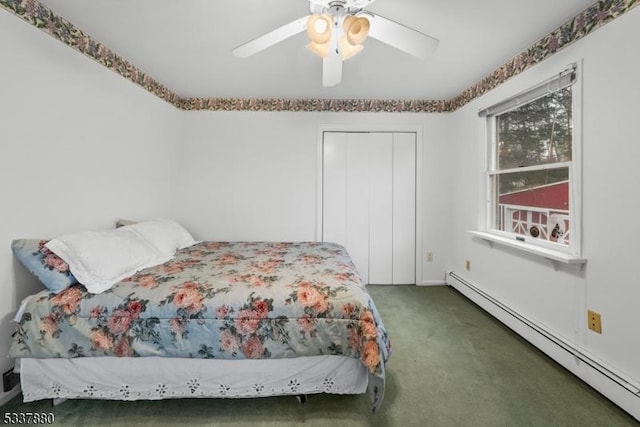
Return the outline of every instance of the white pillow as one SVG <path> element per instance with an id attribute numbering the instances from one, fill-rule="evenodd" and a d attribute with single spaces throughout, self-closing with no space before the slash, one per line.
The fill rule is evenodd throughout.
<path id="1" fill-rule="evenodd" d="M 45 246 L 57 255 L 67 263 L 73 275 L 92 293 L 100 293 L 110 288 L 116 283 L 142 269 L 166 262 L 170 257 L 163 255 L 136 233 L 126 227 L 111 230 L 94 232 L 83 232 L 64 235 L 49 241 Z"/>
<path id="2" fill-rule="evenodd" d="M 173 257 L 177 249 L 188 247 L 196 243 L 192 236 L 186 229 L 176 222 L 168 219 L 155 219 L 155 220 L 140 222 L 124 227 L 132 230 L 143 238 L 160 253 L 165 256 Z"/>

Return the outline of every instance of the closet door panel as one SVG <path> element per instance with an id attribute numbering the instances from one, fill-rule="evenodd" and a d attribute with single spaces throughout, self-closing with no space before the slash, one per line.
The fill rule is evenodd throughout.
<path id="1" fill-rule="evenodd" d="M 393 148 L 393 284 L 415 284 L 415 238 L 415 225 L 416 219 L 415 215 L 416 169 L 416 142 L 414 133 L 395 133 Z"/>
<path id="2" fill-rule="evenodd" d="M 369 159 L 368 133 L 348 133 L 347 138 L 347 144 L 346 153 L 347 157 L 346 184 L 346 242 L 345 246 L 364 282 L 369 284 L 369 203 L 369 176 L 370 172 Z"/>
<path id="3" fill-rule="evenodd" d="M 393 278 L 393 143 L 393 133 L 370 133 L 369 138 L 369 166 L 370 170 L 369 189 L 370 200 L 369 211 L 369 283 L 374 284 L 393 284 Z"/>
<path id="4" fill-rule="evenodd" d="M 346 245 L 346 217 L 345 213 L 347 208 L 346 201 L 346 187 L 347 154 L 346 133 L 326 132 L 323 137 L 323 219 L 322 240 Z"/>

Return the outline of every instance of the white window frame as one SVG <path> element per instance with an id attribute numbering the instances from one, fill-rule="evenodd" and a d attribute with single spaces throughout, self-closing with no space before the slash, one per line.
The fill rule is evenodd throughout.
<path id="1" fill-rule="evenodd" d="M 555 262 L 571 264 L 582 264 L 587 261 L 582 256 L 582 181 L 581 167 L 582 163 L 582 67 L 580 63 L 574 63 L 564 70 L 539 84 L 532 87 L 479 112 L 485 145 L 483 167 L 484 196 L 480 214 L 479 229 L 470 233 L 491 243 L 497 243 L 545 257 Z M 492 176 L 515 170 L 502 170 L 497 173 L 496 166 L 497 161 L 496 152 L 496 116 L 507 112 L 566 86 L 566 76 L 574 73 L 574 80 L 570 85 L 572 89 L 572 161 L 557 163 L 552 167 L 569 167 L 569 210 L 570 236 L 568 245 L 496 229 L 494 225 L 497 213 L 492 186 L 494 182 Z M 517 168 L 518 172 L 548 168 L 548 165 Z M 565 84 L 561 85 L 564 78 Z"/>

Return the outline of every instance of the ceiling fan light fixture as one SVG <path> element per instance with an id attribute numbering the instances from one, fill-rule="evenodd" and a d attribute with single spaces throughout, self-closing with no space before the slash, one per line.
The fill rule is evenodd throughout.
<path id="1" fill-rule="evenodd" d="M 439 44 L 438 40 L 415 29 L 363 9 L 376 0 L 308 0 L 310 13 L 243 44 L 232 51 L 235 56 L 245 58 L 268 48 L 279 42 L 306 31 L 310 40 L 306 47 L 311 51 L 323 59 L 322 64 L 323 87 L 336 86 L 341 81 L 343 61 L 356 55 L 364 49 L 364 43 L 369 36 L 403 52 L 421 58 L 434 51 Z"/>
<path id="2" fill-rule="evenodd" d="M 307 33 L 312 42 L 319 44 L 324 44 L 330 41 L 331 35 L 331 29 L 333 20 L 328 14 L 314 14 L 309 17 L 307 24 Z"/>

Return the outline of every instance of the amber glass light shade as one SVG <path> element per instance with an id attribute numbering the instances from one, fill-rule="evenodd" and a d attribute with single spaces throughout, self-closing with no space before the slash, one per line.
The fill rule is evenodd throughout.
<path id="1" fill-rule="evenodd" d="M 370 24 L 369 20 L 365 17 L 358 17 L 351 15 L 346 17 L 343 22 L 343 29 L 348 41 L 350 45 L 359 45 L 363 44 L 367 37 L 370 29 Z"/>
<path id="2" fill-rule="evenodd" d="M 322 58 L 324 58 L 328 56 L 329 50 L 329 43 L 327 43 L 321 44 L 312 41 L 308 43 L 306 47 L 314 53 Z"/>
<path id="3" fill-rule="evenodd" d="M 331 36 L 332 19 L 329 15 L 323 14 L 314 14 L 309 17 L 307 24 L 307 31 L 308 35 L 312 42 L 319 44 L 325 44 L 330 40 Z"/>
<path id="4" fill-rule="evenodd" d="M 354 56 L 364 49 L 364 45 L 351 45 L 348 41 L 346 36 L 343 36 L 340 41 L 340 53 L 343 60 L 346 60 Z"/>

